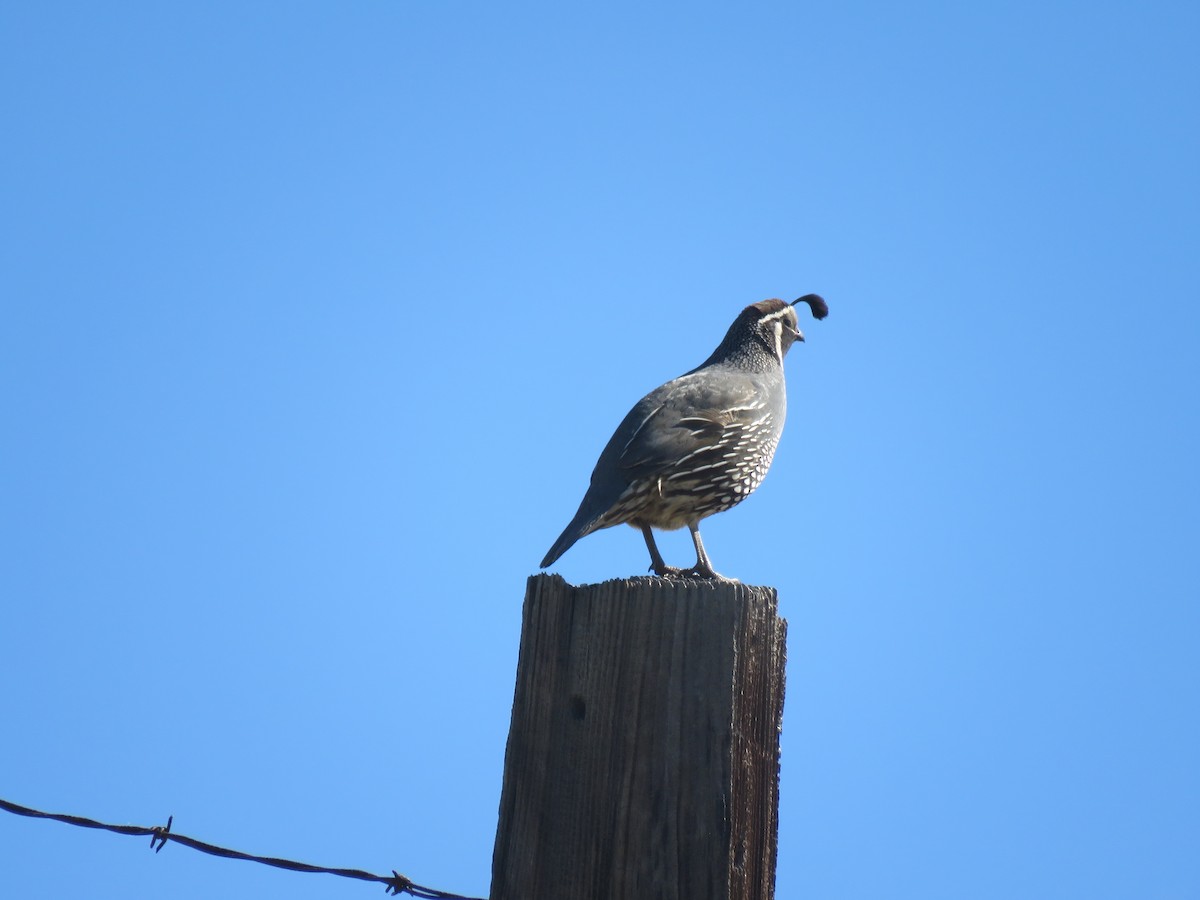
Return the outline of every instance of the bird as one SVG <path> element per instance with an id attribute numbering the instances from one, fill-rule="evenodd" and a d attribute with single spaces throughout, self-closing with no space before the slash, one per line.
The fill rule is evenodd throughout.
<path id="1" fill-rule="evenodd" d="M 657 576 L 733 581 L 715 572 L 699 533 L 700 520 L 729 509 L 745 499 L 760 485 L 770 466 L 785 423 L 786 399 L 783 360 L 791 346 L 805 338 L 799 327 L 796 306 L 805 303 L 818 321 L 828 316 L 827 302 L 817 294 L 808 294 L 790 303 L 772 298 L 748 305 L 736 318 L 718 347 L 701 365 L 651 391 L 628 412 L 601 453 L 578 511 L 546 554 L 539 567 L 548 568 L 585 535 L 623 523 L 641 530 L 650 556 L 650 570 Z M 687 570 L 667 565 L 659 552 L 652 529 L 675 530 L 687 525 L 696 551 L 696 564 Z"/>

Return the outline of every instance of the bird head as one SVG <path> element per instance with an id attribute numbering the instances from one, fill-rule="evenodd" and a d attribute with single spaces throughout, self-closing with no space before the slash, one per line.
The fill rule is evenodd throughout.
<path id="1" fill-rule="evenodd" d="M 778 299 L 765 300 L 751 305 L 744 310 L 741 316 L 748 330 L 765 350 L 782 364 L 783 358 L 795 341 L 803 342 L 805 338 L 799 326 L 795 307 L 800 303 L 808 304 L 815 319 L 823 319 L 828 313 L 828 306 L 818 294 L 808 294 L 788 304 Z"/>
<path id="2" fill-rule="evenodd" d="M 799 327 L 795 305 L 802 303 L 808 304 L 816 319 L 824 318 L 828 311 L 825 301 L 816 294 L 808 294 L 791 304 L 778 299 L 768 299 L 746 306 L 734 321 L 722 342 L 703 365 L 718 363 L 761 372 L 781 364 L 786 353 L 796 341 L 803 341 L 804 337 Z"/>

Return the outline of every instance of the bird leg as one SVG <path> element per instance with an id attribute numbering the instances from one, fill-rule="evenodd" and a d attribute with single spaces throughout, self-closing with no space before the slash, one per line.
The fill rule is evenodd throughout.
<path id="1" fill-rule="evenodd" d="M 697 561 L 694 567 L 681 573 L 686 576 L 691 576 L 726 582 L 737 581 L 721 575 L 712 568 L 711 562 L 706 552 L 701 539 L 697 522 L 688 524 L 697 554 Z"/>
<path id="2" fill-rule="evenodd" d="M 647 525 L 640 525 L 651 559 L 650 570 L 660 577 L 667 577 L 681 575 L 683 570 L 676 567 L 667 566 L 662 558 L 655 541 L 651 527 Z"/>

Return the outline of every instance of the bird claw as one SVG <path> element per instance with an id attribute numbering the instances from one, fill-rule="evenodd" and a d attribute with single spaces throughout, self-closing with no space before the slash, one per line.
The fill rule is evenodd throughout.
<path id="1" fill-rule="evenodd" d="M 740 583 L 737 579 L 724 576 L 709 567 L 697 565 L 687 569 L 664 565 L 658 566 L 650 565 L 649 570 L 656 576 L 672 580 L 689 579 L 698 579 L 723 583 Z"/>
<path id="2" fill-rule="evenodd" d="M 724 576 L 716 572 L 710 568 L 693 567 L 680 573 L 682 577 L 694 578 L 723 583 L 740 583 L 737 579 Z"/>
<path id="3" fill-rule="evenodd" d="M 665 565 L 655 565 L 652 563 L 648 568 L 654 575 L 664 578 L 672 578 L 685 577 L 688 573 L 684 570 L 677 567 Z"/>

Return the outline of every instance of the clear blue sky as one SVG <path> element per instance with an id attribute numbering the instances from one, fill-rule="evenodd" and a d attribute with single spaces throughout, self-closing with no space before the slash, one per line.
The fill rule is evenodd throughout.
<path id="1" fill-rule="evenodd" d="M 404 874 L 437 888 L 486 895 L 525 580 L 577 506 L 596 456 L 623 413 L 646 391 L 701 362 L 745 303 L 819 291 L 833 311 L 788 358 L 790 419 L 772 471 L 758 494 L 703 529 L 718 570 L 778 589 L 790 632 L 778 881 L 780 900 L 1200 898 L 1200 355 L 1199 11 L 1195 3 L 512 4 L 441 2 L 207 3 L 6 3 L 0 13 L 0 410 L 3 432 L 0 473 L 0 796 L 36 807 L 175 829 L 248 851 Z M 0 814 L 0 894 L 13 897 L 368 897 L 378 887 L 212 859 L 184 850 Z M 648 563 L 639 535 L 622 527 L 585 538 L 554 568 L 576 583 L 640 573 Z M 662 542 L 669 559 L 689 563 L 686 532 Z"/>

